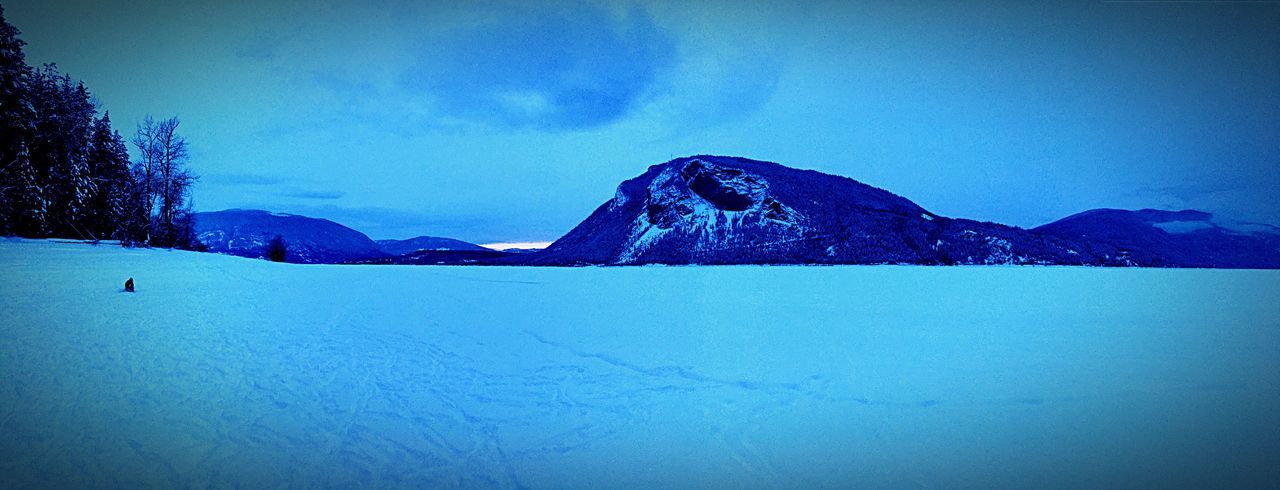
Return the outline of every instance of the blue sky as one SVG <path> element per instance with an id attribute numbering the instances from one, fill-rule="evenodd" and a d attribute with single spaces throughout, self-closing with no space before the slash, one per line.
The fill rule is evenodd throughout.
<path id="1" fill-rule="evenodd" d="M 901 194 L 936 213 L 1032 227 L 1088 208 L 1198 208 L 1238 220 L 1280 222 L 1280 4 L 1260 2 L 808 2 L 471 3 L 441 2 L 210 2 L 218 5 L 173 5 L 187 2 L 12 0 L 4 2 L 8 19 L 22 30 L 30 64 L 52 61 L 87 84 L 126 134 L 146 114 L 180 117 L 192 147 L 191 168 L 201 176 L 194 203 L 202 211 L 246 206 L 330 218 L 382 239 L 436 234 L 479 242 L 554 240 L 611 197 L 617 183 L 669 158 L 702 153 L 744 156 L 843 175 Z"/>

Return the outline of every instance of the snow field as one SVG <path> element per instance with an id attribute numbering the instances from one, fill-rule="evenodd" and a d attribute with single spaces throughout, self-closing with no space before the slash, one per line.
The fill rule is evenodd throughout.
<path id="1" fill-rule="evenodd" d="M 41 241 L 0 241 L 0 487 L 101 486 L 654 487 L 780 487 L 1275 486 L 1280 474 L 1280 271 L 1116 269 L 1053 267 L 753 267 L 538 268 L 290 265 L 218 255 Z M 135 277 L 138 293 L 120 293 L 126 278 Z"/>

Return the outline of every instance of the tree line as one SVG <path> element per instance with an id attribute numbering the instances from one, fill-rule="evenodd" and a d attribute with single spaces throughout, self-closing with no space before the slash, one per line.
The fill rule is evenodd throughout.
<path id="1" fill-rule="evenodd" d="M 137 150 L 137 161 L 131 161 L 126 141 L 113 127 L 108 111 L 98 115 L 99 107 L 84 84 L 61 72 L 51 63 L 36 69 L 27 65 L 18 29 L 7 22 L 0 5 L 0 235 L 38 238 L 57 237 L 97 240 L 113 239 L 129 245 L 189 248 L 199 246 L 194 237 L 190 193 L 196 178 L 186 167 L 189 145 L 178 132 L 179 119 L 156 120 L 148 116 L 139 124 L 131 142 Z"/>

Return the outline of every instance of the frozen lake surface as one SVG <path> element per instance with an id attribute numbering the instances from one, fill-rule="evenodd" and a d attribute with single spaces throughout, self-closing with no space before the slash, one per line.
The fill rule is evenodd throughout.
<path id="1" fill-rule="evenodd" d="M 500 268 L 289 265 L 209 254 L 0 238 L 0 487 L 160 486 L 649 487 L 973 487 L 1280 486 L 1280 271 L 982 267 L 816 267 Z M 136 280 L 137 294 L 120 292 L 128 276 Z"/>

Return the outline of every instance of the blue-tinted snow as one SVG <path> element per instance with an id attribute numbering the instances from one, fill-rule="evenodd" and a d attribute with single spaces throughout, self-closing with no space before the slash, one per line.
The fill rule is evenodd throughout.
<path id="1" fill-rule="evenodd" d="M 898 267 L 460 268 L 389 266 L 300 266 L 217 255 L 0 239 L 0 486 L 293 486 L 702 487 L 1275 486 L 1280 474 L 1280 271 L 984 267 Z M 127 277 L 136 278 L 137 294 L 119 292 Z"/>

